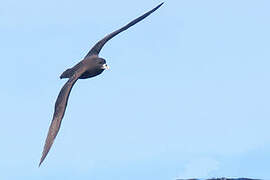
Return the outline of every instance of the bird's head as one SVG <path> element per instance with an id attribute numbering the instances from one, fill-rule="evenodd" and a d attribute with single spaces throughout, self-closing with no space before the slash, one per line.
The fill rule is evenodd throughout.
<path id="1" fill-rule="evenodd" d="M 109 69 L 109 67 L 106 63 L 106 60 L 102 58 L 98 58 L 97 60 L 97 64 L 99 68 L 105 70 L 105 69 Z"/>

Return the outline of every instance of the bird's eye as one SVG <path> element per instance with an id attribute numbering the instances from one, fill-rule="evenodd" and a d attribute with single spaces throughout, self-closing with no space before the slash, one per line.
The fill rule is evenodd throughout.
<path id="1" fill-rule="evenodd" d="M 103 64 L 103 62 L 99 62 L 99 64 Z"/>

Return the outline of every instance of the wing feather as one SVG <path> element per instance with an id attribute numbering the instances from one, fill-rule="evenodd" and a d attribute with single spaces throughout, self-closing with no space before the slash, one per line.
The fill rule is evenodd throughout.
<path id="1" fill-rule="evenodd" d="M 109 34 L 95 44 L 92 48 L 87 54 L 85 57 L 85 58 L 92 55 L 98 55 L 102 48 L 105 44 L 107 42 L 115 36 L 125 30 L 134 25 L 148 16 L 159 8 L 164 2 L 163 2 L 151 10 L 147 12 L 141 16 L 135 19 L 126 25 L 119 29 Z"/>
<path id="2" fill-rule="evenodd" d="M 80 76 L 84 73 L 84 69 L 82 68 L 75 72 L 74 74 L 65 84 L 62 88 L 58 96 L 56 101 L 55 106 L 52 122 L 51 122 L 47 136 L 44 147 L 41 159 L 40 160 L 39 167 L 46 157 L 57 135 L 61 125 L 62 119 L 64 115 L 68 101 L 68 100 L 71 90 L 73 86 Z"/>

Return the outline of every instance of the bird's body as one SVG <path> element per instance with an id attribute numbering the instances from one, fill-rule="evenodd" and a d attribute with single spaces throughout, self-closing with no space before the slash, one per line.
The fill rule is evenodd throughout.
<path id="1" fill-rule="evenodd" d="M 101 65 L 106 63 L 106 61 L 102 58 L 97 57 L 99 56 L 89 56 L 91 57 L 87 57 L 78 63 L 73 67 L 69 69 L 68 69 L 62 73 L 60 77 L 61 79 L 65 78 L 69 78 L 77 71 L 81 68 L 86 68 L 85 72 L 78 78 L 80 79 L 85 79 L 93 77 L 98 75 L 102 73 L 105 69 L 96 68 L 96 63 L 100 63 Z"/>
<path id="2" fill-rule="evenodd" d="M 102 73 L 106 69 L 108 69 L 105 59 L 99 57 L 98 55 L 100 51 L 105 44 L 107 42 L 118 34 L 132 26 L 151 14 L 153 12 L 159 8 L 163 3 L 161 3 L 156 7 L 139 17 L 135 19 L 126 25 L 119 29 L 109 34 L 95 44 L 91 50 L 87 54 L 84 59 L 77 64 L 73 67 L 63 72 L 60 77 L 61 79 L 68 78 L 68 80 L 62 88 L 58 96 L 56 101 L 54 110 L 53 119 L 50 125 L 49 130 L 44 147 L 41 159 L 40 160 L 39 166 L 41 165 L 48 153 L 57 135 L 60 128 L 61 124 L 66 108 L 70 92 L 73 86 L 78 79 L 85 79 L 93 77 L 98 75 Z"/>

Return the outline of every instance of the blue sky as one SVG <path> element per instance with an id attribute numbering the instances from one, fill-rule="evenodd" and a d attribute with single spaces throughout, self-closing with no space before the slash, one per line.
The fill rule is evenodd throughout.
<path id="1" fill-rule="evenodd" d="M 38 169 L 38 164 L 53 112 L 55 100 L 65 80 L 60 80 L 59 75 L 66 69 L 74 65 L 85 56 L 89 49 L 97 40 L 159 4 L 156 0 L 143 0 L 129 1 L 121 0 L 107 1 L 103 0 L 95 1 L 80 0 L 74 1 L 63 0 L 55 1 L 12 0 L 1 2 L 0 11 L 1 84 L 1 97 L 0 158 L 1 179 L 25 179 L 32 180 L 59 179 L 132 180 L 139 179 L 172 180 L 177 178 L 238 177 L 269 178 L 270 147 L 269 118 L 270 100 L 269 69 L 270 47 L 269 0 L 226 0 L 221 1 L 207 0 L 180 0 L 168 1 L 157 11 L 143 21 L 111 40 L 102 50 L 100 56 L 105 58 L 111 69 L 97 77 L 77 82 L 71 93 L 66 113 L 58 136 L 43 165 Z"/>

